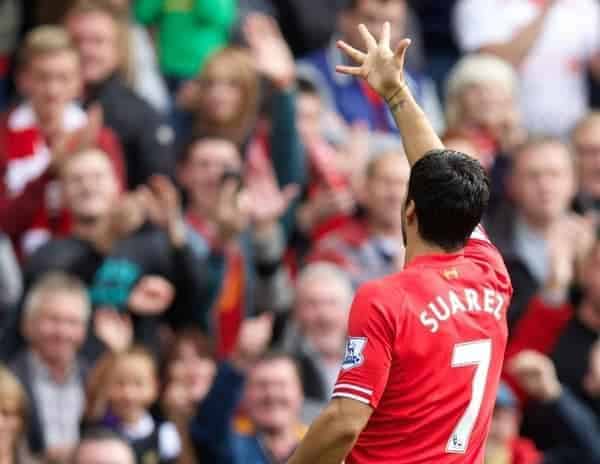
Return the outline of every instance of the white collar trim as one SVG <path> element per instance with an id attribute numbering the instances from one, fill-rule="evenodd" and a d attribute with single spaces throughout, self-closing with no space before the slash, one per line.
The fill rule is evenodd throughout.
<path id="1" fill-rule="evenodd" d="M 136 424 L 128 425 L 123 425 L 122 430 L 127 437 L 132 440 L 137 440 L 145 438 L 152 434 L 155 428 L 155 422 L 153 418 L 147 413 L 145 413 Z"/>
<path id="2" fill-rule="evenodd" d="M 33 108 L 29 102 L 25 102 L 17 107 L 9 116 L 8 125 L 11 130 L 23 130 L 37 126 L 37 117 Z M 87 116 L 85 112 L 80 106 L 75 103 L 69 103 L 66 107 L 63 116 L 63 129 L 69 132 L 79 129 L 85 125 L 87 121 Z"/>

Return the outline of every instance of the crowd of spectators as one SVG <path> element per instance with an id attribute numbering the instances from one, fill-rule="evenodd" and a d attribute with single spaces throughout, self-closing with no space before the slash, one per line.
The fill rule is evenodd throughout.
<path id="1" fill-rule="evenodd" d="M 408 35 L 413 41 L 407 60 L 407 83 L 447 146 L 477 157 L 490 174 L 492 195 L 484 226 L 504 257 L 513 281 L 514 297 L 508 313 L 509 345 L 486 453 L 486 464 L 600 464 L 600 113 L 595 109 L 600 93 L 600 1 L 587 0 L 0 0 L 0 464 L 56 463 L 101 464 L 211 463 L 216 464 L 284 464 L 332 392 L 344 352 L 348 310 L 356 288 L 366 281 L 400 271 L 404 263 L 402 211 L 410 171 L 397 130 L 384 101 L 362 81 L 334 72 L 345 59 L 334 44 L 340 38 L 361 49 L 360 22 L 377 34 L 389 20 L 394 42 Z"/>

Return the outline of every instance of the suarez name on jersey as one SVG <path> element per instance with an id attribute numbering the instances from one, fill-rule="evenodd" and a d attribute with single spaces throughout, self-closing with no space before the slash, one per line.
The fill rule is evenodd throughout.
<path id="1" fill-rule="evenodd" d="M 333 396 L 353 399 L 370 405 L 374 410 L 369 422 L 346 460 L 346 464 L 483 463 L 485 439 L 488 432 L 496 396 L 507 338 L 506 311 L 512 295 L 512 285 L 500 254 L 478 226 L 464 249 L 457 253 L 417 257 L 400 273 L 365 285 L 359 289 L 351 308 L 346 351 Z"/>

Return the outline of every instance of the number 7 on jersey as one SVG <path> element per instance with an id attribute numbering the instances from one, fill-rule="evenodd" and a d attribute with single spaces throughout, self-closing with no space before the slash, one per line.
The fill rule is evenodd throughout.
<path id="1" fill-rule="evenodd" d="M 487 339 L 478 341 L 462 343 L 454 346 L 451 364 L 453 368 L 463 367 L 472 365 L 476 366 L 475 373 L 473 378 L 471 399 L 463 415 L 458 422 L 447 442 L 446 453 L 465 453 L 467 449 L 470 436 L 478 416 L 483 398 L 486 385 L 492 350 L 491 340 Z"/>

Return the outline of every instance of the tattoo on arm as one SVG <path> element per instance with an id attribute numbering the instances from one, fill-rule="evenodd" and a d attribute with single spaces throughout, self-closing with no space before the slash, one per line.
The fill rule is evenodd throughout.
<path id="1" fill-rule="evenodd" d="M 393 114 L 395 112 L 404 105 L 406 101 L 405 94 L 405 89 L 403 85 L 394 92 L 390 97 L 385 100 Z"/>

